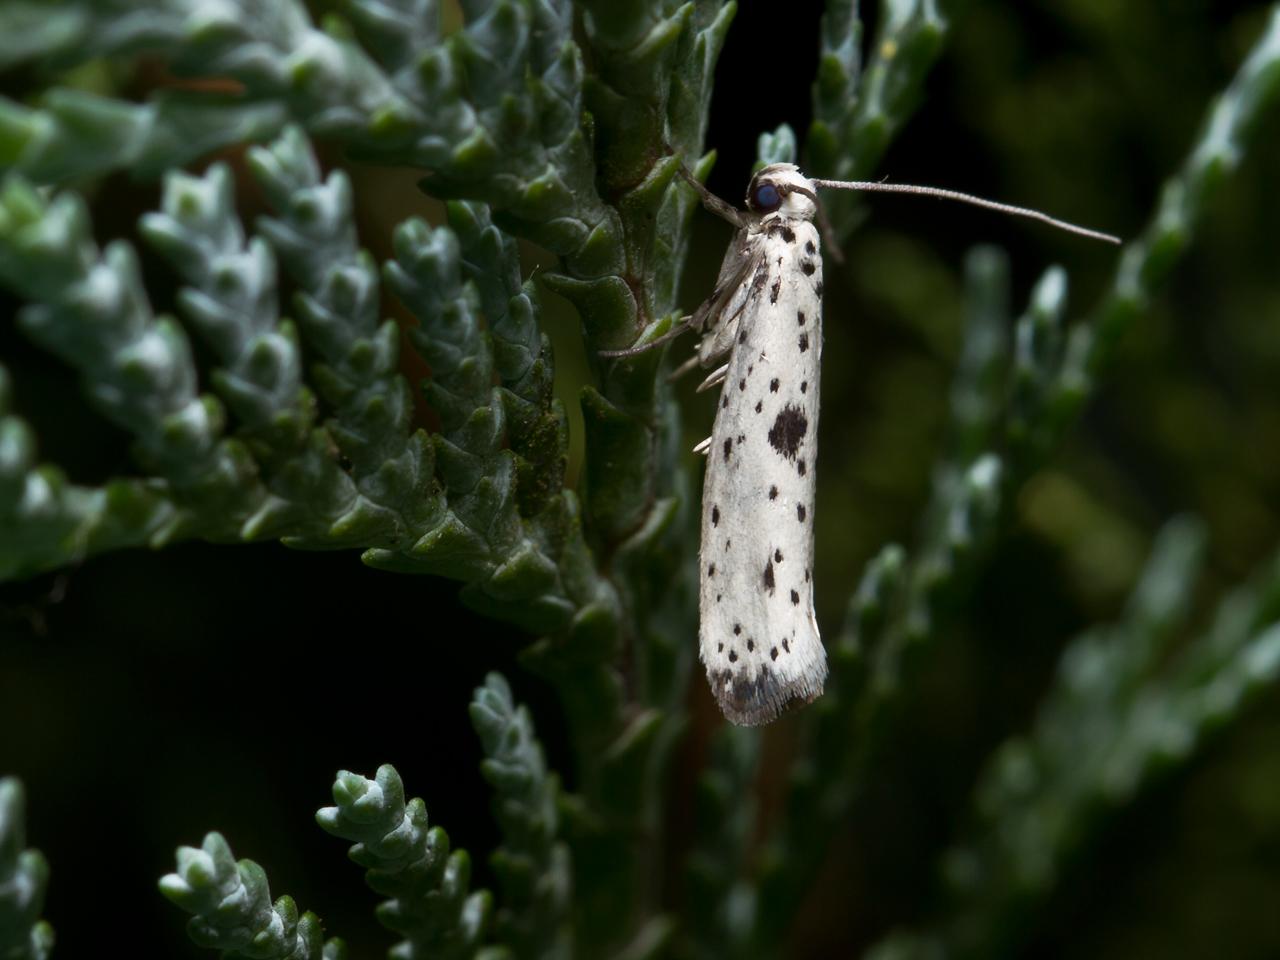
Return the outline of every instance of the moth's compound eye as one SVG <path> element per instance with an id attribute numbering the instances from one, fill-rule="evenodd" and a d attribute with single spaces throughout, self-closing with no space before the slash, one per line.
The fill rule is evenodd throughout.
<path id="1" fill-rule="evenodd" d="M 752 192 L 750 205 L 755 209 L 762 212 L 771 212 L 779 207 L 782 199 L 779 191 L 774 184 L 766 182 L 755 185 Z"/>

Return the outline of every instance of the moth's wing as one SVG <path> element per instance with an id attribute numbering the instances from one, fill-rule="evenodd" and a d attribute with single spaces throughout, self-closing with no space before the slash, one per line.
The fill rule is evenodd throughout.
<path id="1" fill-rule="evenodd" d="M 736 724 L 755 725 L 770 722 L 791 702 L 809 702 L 821 693 L 828 668 L 813 609 L 813 539 L 821 337 L 821 262 L 816 229 L 808 221 L 791 221 L 789 231 L 764 236 L 763 252 L 745 304 L 716 415 L 704 481 L 700 560 L 700 653 L 713 691 L 725 715 Z"/>
<path id="2" fill-rule="evenodd" d="M 694 313 L 690 322 L 691 327 L 703 335 L 697 353 L 702 366 L 708 366 L 729 351 L 738 332 L 740 318 L 750 297 L 751 283 L 758 272 L 764 256 L 763 237 L 743 227 L 736 235 L 722 263 L 713 293 Z"/>

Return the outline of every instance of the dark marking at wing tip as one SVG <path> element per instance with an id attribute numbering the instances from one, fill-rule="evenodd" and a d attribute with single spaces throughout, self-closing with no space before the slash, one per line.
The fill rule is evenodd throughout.
<path id="1" fill-rule="evenodd" d="M 795 460 L 808 428 L 808 420 L 801 408 L 788 402 L 778 414 L 767 435 L 770 444 L 780 455 L 790 460 Z"/>
<path id="2" fill-rule="evenodd" d="M 770 300 L 771 304 L 776 304 L 780 293 L 781 278 L 779 276 L 774 282 L 771 288 L 770 295 Z"/>
<path id="3" fill-rule="evenodd" d="M 720 518 L 720 512 L 717 505 L 713 505 L 711 514 L 713 526 L 717 526 Z"/>
<path id="4" fill-rule="evenodd" d="M 774 594 L 776 583 L 774 573 L 773 562 L 769 561 L 766 565 L 763 574 L 763 583 L 765 588 L 770 594 Z"/>
<path id="5" fill-rule="evenodd" d="M 761 663 L 753 675 L 749 666 L 732 669 L 708 670 L 708 679 L 722 711 L 731 722 L 745 726 L 757 726 L 771 722 L 786 710 L 809 703 L 821 695 L 826 673 L 825 669 L 789 680 L 781 678 L 769 664 Z"/>
<path id="6" fill-rule="evenodd" d="M 790 598 L 793 605 L 799 605 L 800 601 L 800 597 L 798 592 L 793 589 L 790 592 Z"/>
<path id="7" fill-rule="evenodd" d="M 809 346 L 809 338 L 807 332 L 799 334 L 798 345 L 800 352 L 804 352 L 808 350 Z"/>
<path id="8" fill-rule="evenodd" d="M 806 317 L 804 311 L 797 311 L 797 322 L 798 326 L 804 326 L 806 322 Z"/>
<path id="9" fill-rule="evenodd" d="M 806 508 L 804 504 L 797 504 L 797 515 L 799 522 L 804 523 L 806 516 Z"/>
<path id="10" fill-rule="evenodd" d="M 779 388 L 779 382 L 778 378 L 773 378 L 770 383 L 770 392 L 777 392 Z"/>
<path id="11" fill-rule="evenodd" d="M 811 260 L 807 260 L 802 262 L 801 268 L 804 273 L 809 276 L 813 275 L 816 269 L 815 263 Z"/>

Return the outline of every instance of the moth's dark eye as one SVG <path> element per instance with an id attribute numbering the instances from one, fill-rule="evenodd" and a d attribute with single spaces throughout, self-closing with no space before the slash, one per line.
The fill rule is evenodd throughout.
<path id="1" fill-rule="evenodd" d="M 768 182 L 759 184 L 754 188 L 752 196 L 752 205 L 755 209 L 767 212 L 777 209 L 781 202 L 781 196 L 776 186 Z"/>

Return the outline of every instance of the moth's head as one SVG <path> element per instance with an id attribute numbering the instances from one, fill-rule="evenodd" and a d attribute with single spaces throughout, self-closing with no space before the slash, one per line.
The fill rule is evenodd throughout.
<path id="1" fill-rule="evenodd" d="M 777 163 L 766 166 L 756 173 L 748 188 L 746 202 L 749 209 L 762 217 L 777 215 L 788 218 L 812 220 L 817 212 L 816 194 L 813 183 L 801 174 L 797 166 L 789 163 Z"/>

